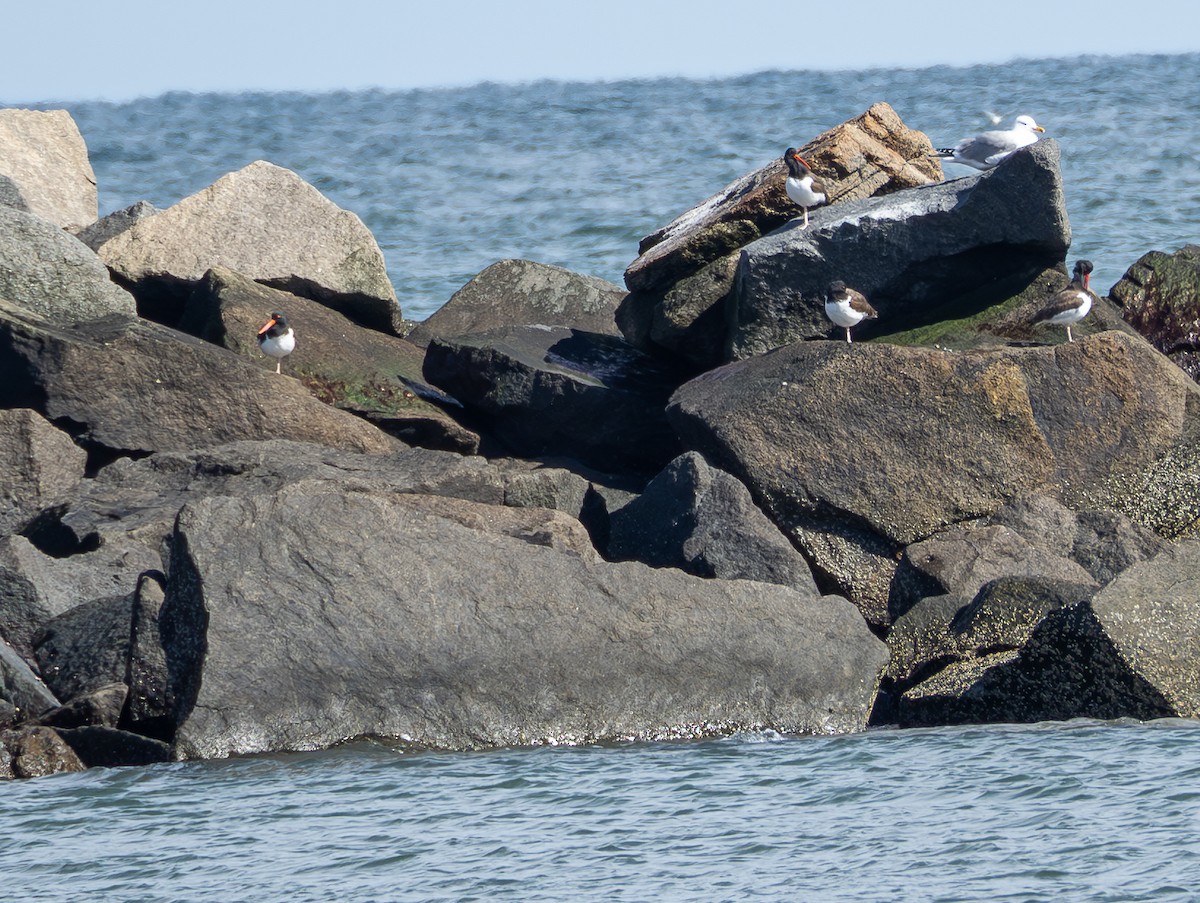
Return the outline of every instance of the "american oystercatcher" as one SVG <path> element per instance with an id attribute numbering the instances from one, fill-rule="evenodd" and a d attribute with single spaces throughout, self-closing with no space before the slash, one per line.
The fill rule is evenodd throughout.
<path id="1" fill-rule="evenodd" d="M 987 131 L 972 138 L 962 140 L 952 148 L 937 149 L 936 156 L 981 170 L 990 169 L 1017 150 L 1035 143 L 1045 130 L 1028 115 L 1017 116 L 1012 129 Z"/>
<path id="2" fill-rule="evenodd" d="M 828 199 L 827 191 L 823 183 L 812 171 L 807 163 L 795 148 L 789 148 L 784 152 L 789 174 L 784 187 L 790 199 L 803 209 L 804 222 L 802 228 L 809 228 L 808 209 L 826 203 Z"/>
<path id="3" fill-rule="evenodd" d="M 281 373 L 281 360 L 295 349 L 295 337 L 293 329 L 288 325 L 285 315 L 281 312 L 276 311 L 271 314 L 269 320 L 258 330 L 257 339 L 259 346 L 263 353 L 277 360 L 276 372 Z"/>
<path id="4" fill-rule="evenodd" d="M 1048 302 L 1033 318 L 1034 323 L 1049 323 L 1066 327 L 1068 341 L 1073 342 L 1070 325 L 1081 320 L 1090 312 L 1097 297 L 1089 288 L 1090 275 L 1093 270 L 1093 262 L 1086 260 L 1078 260 L 1074 267 L 1072 280 L 1069 286 L 1053 296 Z"/>
<path id="5" fill-rule="evenodd" d="M 829 319 L 836 325 L 844 328 L 847 343 L 852 344 L 850 329 L 865 319 L 876 319 L 878 314 L 862 293 L 847 287 L 843 281 L 838 280 L 831 283 L 825 305 L 825 311 Z"/>

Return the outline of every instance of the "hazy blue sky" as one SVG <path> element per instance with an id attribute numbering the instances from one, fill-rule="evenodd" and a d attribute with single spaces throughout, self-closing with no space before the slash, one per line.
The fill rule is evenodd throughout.
<path id="1" fill-rule="evenodd" d="M 1145 0 L 1118 4 L 1109 0 L 1013 0 L 977 3 L 907 3 L 876 0 L 807 4 L 793 0 L 599 0 L 595 2 L 542 2 L 535 0 L 425 0 L 419 3 L 216 0 L 183 4 L 145 0 L 30 2 L 8 3 L 3 14 L 4 46 L 0 56 L 0 104 L 97 98 L 124 99 L 178 90 L 399 88 L 555 78 L 588 80 L 661 75 L 727 75 L 770 69 L 830 69 L 994 62 L 1026 57 L 1200 50 L 1200 3 L 1195 0 Z"/>

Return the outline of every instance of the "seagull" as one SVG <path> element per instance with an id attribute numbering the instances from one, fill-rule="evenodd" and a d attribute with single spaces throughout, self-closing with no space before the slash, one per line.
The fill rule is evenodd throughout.
<path id="1" fill-rule="evenodd" d="M 836 325 L 844 328 L 847 343 L 852 344 L 850 329 L 864 319 L 876 319 L 878 315 L 862 293 L 847 287 L 843 281 L 838 280 L 831 283 L 825 305 L 825 311 L 829 319 Z"/>
<path id="2" fill-rule="evenodd" d="M 952 148 L 938 149 L 935 156 L 982 170 L 990 169 L 1017 150 L 1037 142 L 1039 134 L 1046 131 L 1027 115 L 1017 116 L 1012 129 L 987 131 L 972 138 L 962 140 Z"/>
<path id="3" fill-rule="evenodd" d="M 1053 324 L 1066 326 L 1068 342 L 1073 342 L 1070 325 L 1083 319 L 1090 311 L 1097 296 L 1089 289 L 1090 275 L 1093 270 L 1093 262 L 1086 260 L 1078 260 L 1074 267 L 1072 280 L 1069 286 L 1053 296 L 1035 316 L 1033 320 L 1034 324 L 1046 322 Z"/>
<path id="4" fill-rule="evenodd" d="M 263 353 L 277 360 L 277 374 L 281 372 L 282 359 L 293 351 L 296 343 L 293 329 L 288 324 L 285 315 L 277 311 L 270 314 L 270 319 L 258 330 L 257 339 L 259 346 Z"/>
<path id="5" fill-rule="evenodd" d="M 816 177 L 805 160 L 800 155 L 796 148 L 788 148 L 785 152 L 785 160 L 789 173 L 785 186 L 788 197 L 803 209 L 804 221 L 801 229 L 807 229 L 809 224 L 808 209 L 825 203 L 828 199 L 827 191 L 822 181 Z"/>

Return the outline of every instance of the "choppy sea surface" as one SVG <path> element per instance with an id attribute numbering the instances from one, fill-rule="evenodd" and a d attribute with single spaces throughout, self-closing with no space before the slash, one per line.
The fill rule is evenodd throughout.
<path id="1" fill-rule="evenodd" d="M 867 900 L 1200 900 L 1200 730 L 1195 722 L 1084 723 L 873 732 L 846 737 L 743 736 L 701 743 L 507 750 L 464 754 L 418 753 L 362 742 L 322 753 L 109 770 L 0 784 L 0 898 L 18 900 Z M 1020 61 L 1004 66 L 848 72 L 768 72 L 731 79 L 484 85 L 461 89 L 313 94 L 168 95 L 126 103 L 65 103 L 84 133 L 98 180 L 102 215 L 143 199 L 163 208 L 259 158 L 293 169 L 334 201 L 361 216 L 380 243 L 406 316 L 422 320 L 488 263 L 521 256 L 620 282 L 640 238 L 740 176 L 883 99 L 941 147 L 992 125 L 986 113 L 1034 115 L 1060 143 L 1075 255 L 1096 261 L 1095 287 L 1106 291 L 1140 255 L 1200 240 L 1200 55 Z"/>
<path id="2" fill-rule="evenodd" d="M 89 146 L 104 214 L 141 200 L 166 207 L 255 160 L 264 159 L 295 171 L 339 205 L 357 213 L 377 237 L 406 317 L 424 320 L 475 274 L 497 259 L 521 256 L 619 282 L 642 237 L 771 159 L 884 100 L 941 148 L 992 126 L 988 113 L 1003 116 L 1005 128 L 1017 114 L 1031 113 L 1062 146 L 1064 184 L 1074 236 L 1072 255 L 1095 261 L 1094 286 L 1104 292 L 1147 250 L 1173 250 L 1200 237 L 1200 54 L 1168 56 L 1087 57 L 962 68 L 844 72 L 775 71 L 719 80 L 670 79 L 592 83 L 485 84 L 463 89 L 295 94 L 173 94 L 132 102 L 59 104 L 72 112 Z M 952 163 L 950 178 L 974 172 Z"/>
<path id="3" fill-rule="evenodd" d="M 317 754 L 92 771 L 0 785 L 1 869 L 4 899 L 116 901 L 550 901 L 579 900 L 662 901 L 1187 901 L 1200 896 L 1200 724 L 1168 720 L 1152 724 L 1086 722 L 879 732 L 821 739 L 750 736 L 681 744 L 506 750 L 482 753 L 408 753 L 364 742 Z"/>

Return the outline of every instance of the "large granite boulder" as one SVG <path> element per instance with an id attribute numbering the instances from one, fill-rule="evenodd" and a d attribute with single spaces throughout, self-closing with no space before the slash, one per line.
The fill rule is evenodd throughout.
<path id="1" fill-rule="evenodd" d="M 383 255 L 369 231 L 355 214 L 337 207 L 295 173 L 261 160 L 223 177 L 205 189 L 156 214 L 142 218 L 98 247 L 100 257 L 120 280 L 133 288 L 143 314 L 173 326 L 178 320 L 188 291 L 211 267 L 224 266 L 260 282 L 317 300 L 372 328 L 393 333 L 403 330 L 400 307 L 386 273 Z"/>
<path id="2" fill-rule="evenodd" d="M 0 109 L 0 175 L 12 180 L 30 212 L 63 228 L 76 229 L 96 221 L 98 212 L 96 179 L 89 161 L 85 142 L 70 114 L 64 110 L 38 111 L 22 109 Z"/>
<path id="3" fill-rule="evenodd" d="M 454 294 L 446 304 L 411 330 L 406 338 L 423 348 L 436 338 L 452 338 L 520 325 L 563 326 L 600 334 L 619 335 L 615 320 L 616 309 L 626 293 L 622 288 L 599 278 L 578 274 L 560 267 L 519 259 L 507 259 L 490 265 Z"/>
<path id="4" fill-rule="evenodd" d="M 399 502 L 391 493 L 344 493 L 300 483 L 254 498 L 213 497 L 188 505 L 180 512 L 160 627 L 177 706 L 176 754 L 185 758 L 325 746 L 365 734 L 443 748 L 701 736 L 752 728 L 825 733 L 863 727 L 886 652 L 845 601 L 748 581 L 714 581 L 640 565 L 597 563 L 500 534 L 480 531 Z"/>
<path id="5" fill-rule="evenodd" d="M 69 436 L 29 409 L 0 410 L 0 535 L 21 530 L 44 509 L 65 502 L 83 477 L 87 454 L 72 442 Z"/>
<path id="6" fill-rule="evenodd" d="M 257 331 L 272 311 L 283 311 L 298 336 L 296 349 L 283 361 L 285 372 L 298 378 L 314 396 L 327 403 L 362 416 L 410 444 L 474 453 L 479 449 L 479 436 L 461 425 L 430 399 L 441 400 L 445 397 L 422 378 L 424 350 L 406 339 L 362 327 L 327 307 L 302 297 L 266 286 L 221 266 L 206 273 L 190 296 L 179 328 L 272 368 L 275 362 L 258 349 Z"/>
<path id="7" fill-rule="evenodd" d="M 67 419 L 77 427 L 81 441 L 121 451 L 197 448 L 241 439 L 290 438 L 367 451 L 387 451 L 397 442 L 361 419 L 321 404 L 296 381 L 261 368 L 211 344 L 141 319 L 113 316 L 66 329 L 0 302 L 0 407 L 32 406 L 50 420 Z"/>
<path id="8" fill-rule="evenodd" d="M 675 567 L 698 576 L 725 579 L 749 579 L 790 586 L 811 594 L 817 591 L 806 561 L 754 502 L 745 486 L 734 477 L 708 465 L 701 456 L 693 452 L 678 457 L 646 486 L 644 493 L 612 515 L 608 558 L 619 561 L 638 561 L 656 567 Z"/>
<path id="9" fill-rule="evenodd" d="M 1045 140 L 1017 153 L 993 169 L 969 177 L 821 209 L 807 231 L 792 223 L 742 249 L 730 311 L 729 355 L 738 360 L 799 340 L 829 336 L 832 328 L 822 307 L 831 281 L 840 280 L 867 295 L 880 317 L 860 334 L 893 333 L 943 319 L 962 319 L 1011 300 L 1061 263 L 1072 241 L 1059 166 L 1059 148 L 1053 140 Z"/>
<path id="10" fill-rule="evenodd" d="M 955 523 L 992 514 L 1018 494 L 1039 491 L 1056 495 L 1070 507 L 1093 510 L 1111 506 L 1166 458 L 1192 447 L 1200 396 L 1192 382 L 1139 338 L 1108 331 L 1065 346 L 1003 349 L 957 354 L 928 348 L 834 342 L 799 343 L 755 359 L 730 364 L 688 382 L 674 394 L 667 414 L 686 445 L 743 480 L 766 511 L 797 540 L 815 566 L 861 604 L 886 610 L 894 553 Z M 860 569 L 841 570 L 826 537 L 836 535 L 871 555 L 876 569 L 868 587 L 858 584 Z"/>
<path id="11" fill-rule="evenodd" d="M 134 314 L 135 306 L 133 297 L 113 282 L 108 271 L 92 251 L 77 239 L 41 217 L 0 204 L 0 299 L 42 316 L 64 322 L 71 322 L 95 319 L 114 313 Z"/>
<path id="12" fill-rule="evenodd" d="M 1172 254 L 1152 250 L 1140 258 L 1111 289 L 1110 298 L 1121 307 L 1125 320 L 1194 379 L 1200 378 L 1200 245 L 1187 245 Z"/>
<path id="13" fill-rule="evenodd" d="M 618 338 L 561 327 L 519 326 L 507 330 L 431 342 L 423 365 L 426 378 L 476 413 L 504 444 L 521 456 L 569 455 L 601 470 L 657 472 L 681 451 L 664 413 L 665 404 L 681 377 L 677 369 L 653 359 Z"/>
<path id="14" fill-rule="evenodd" d="M 787 223 L 800 212 L 784 191 L 787 170 L 781 155 L 762 168 L 744 176 L 641 242 L 639 256 L 626 271 L 625 280 L 631 292 L 619 308 L 618 321 L 625 337 L 639 348 L 670 352 L 701 370 L 723 361 L 727 339 L 727 310 L 741 247 Z M 800 149 L 825 183 L 833 205 L 941 181 L 941 169 L 926 135 L 907 128 L 888 104 L 879 103 L 860 116 L 826 132 Z"/>

